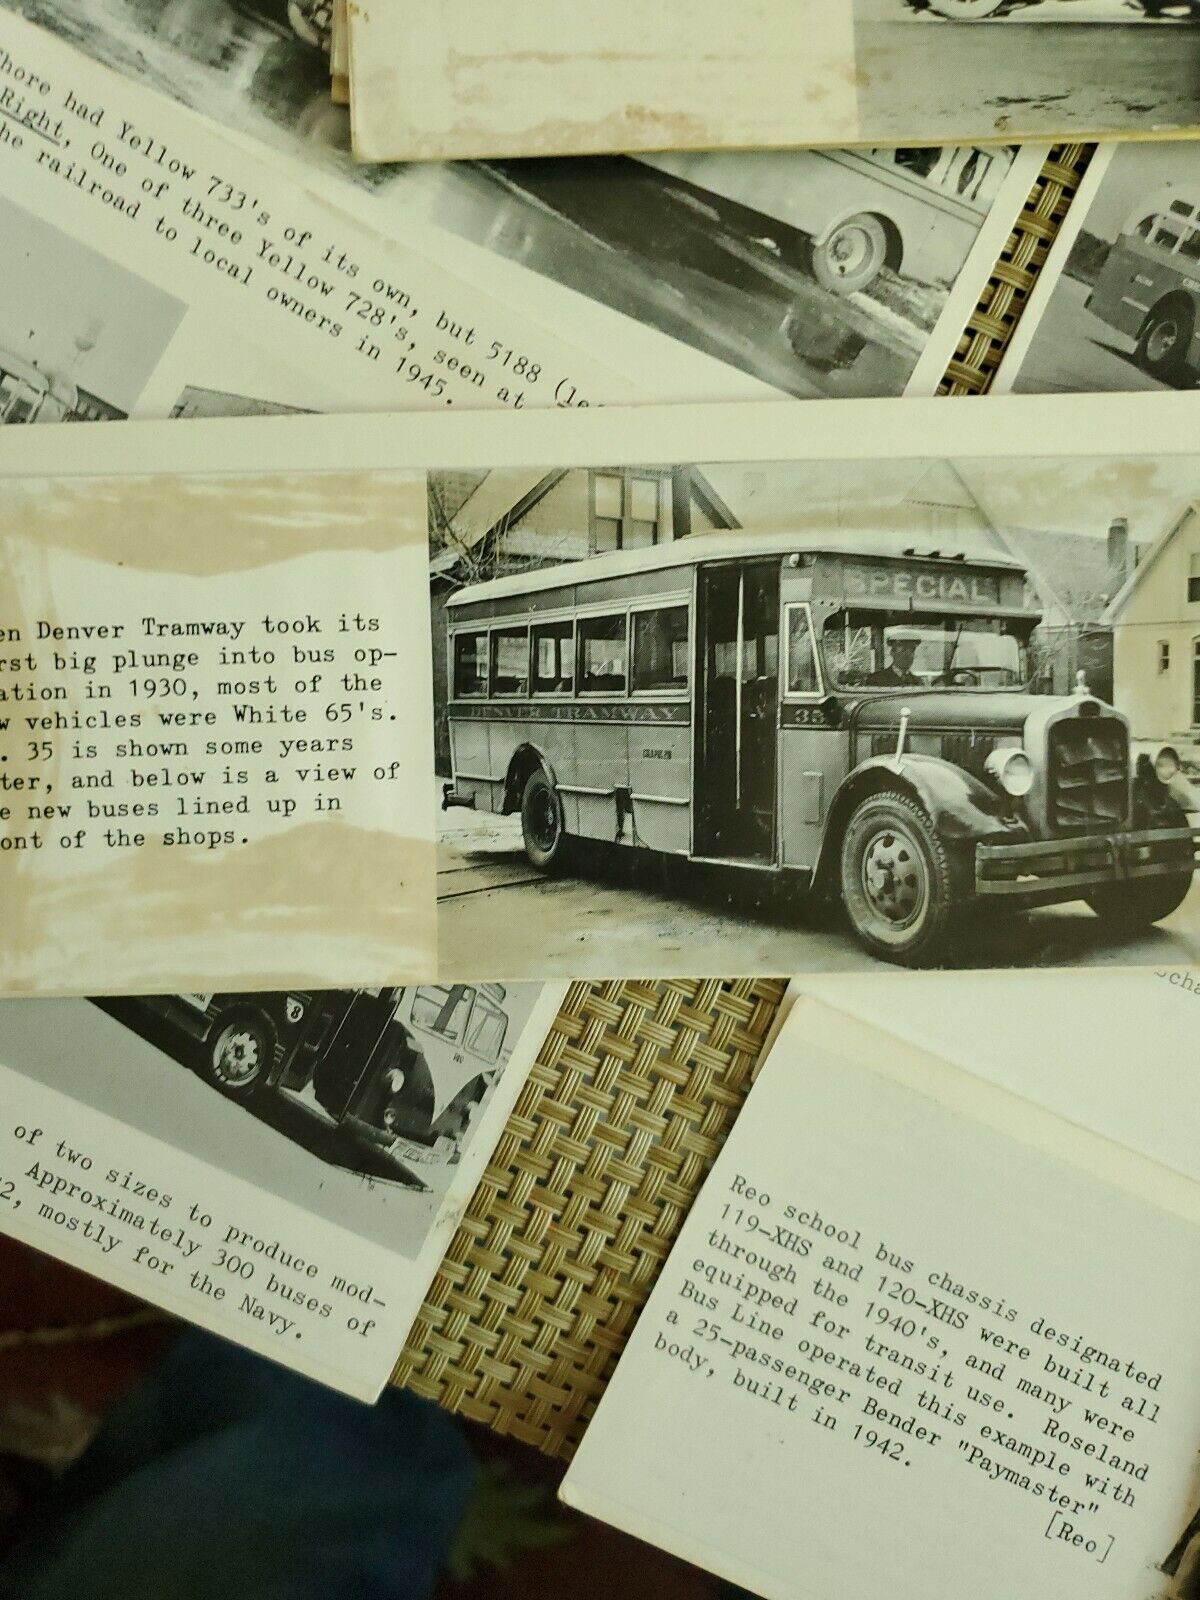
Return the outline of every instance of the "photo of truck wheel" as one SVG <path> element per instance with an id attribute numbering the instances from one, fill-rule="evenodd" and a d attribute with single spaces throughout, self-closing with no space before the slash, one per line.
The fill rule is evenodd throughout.
<path id="1" fill-rule="evenodd" d="M 840 880 L 842 901 L 854 933 L 868 949 L 890 961 L 902 964 L 924 964 L 935 958 L 952 924 L 955 902 L 954 875 L 948 853 L 929 816 L 919 804 L 903 792 L 884 792 L 871 795 L 853 812 L 842 839 Z"/>
<path id="2" fill-rule="evenodd" d="M 270 1020 L 265 1014 L 246 1006 L 234 1008 L 221 1018 L 202 1047 L 201 1070 L 203 1076 L 222 1092 L 235 1098 L 248 1099 L 263 1086 L 275 1058 L 276 1038 Z"/>

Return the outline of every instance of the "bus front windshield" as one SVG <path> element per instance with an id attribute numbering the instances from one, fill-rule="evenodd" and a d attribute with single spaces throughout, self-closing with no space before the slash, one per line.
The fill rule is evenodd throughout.
<path id="1" fill-rule="evenodd" d="M 1002 688 L 1020 686 L 1028 681 L 1027 630 L 1012 619 L 981 616 L 942 616 L 846 609 L 831 614 L 822 631 L 822 653 L 829 682 L 840 688 Z"/>

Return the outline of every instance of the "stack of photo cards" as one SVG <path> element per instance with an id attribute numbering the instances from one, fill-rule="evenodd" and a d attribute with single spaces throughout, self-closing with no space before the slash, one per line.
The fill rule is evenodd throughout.
<path id="1" fill-rule="evenodd" d="M 933 968 L 952 993 L 970 968 L 1189 971 L 1200 957 L 1193 791 L 1176 747 L 1152 736 L 1175 702 L 1157 664 L 1165 591 L 1147 585 L 1107 657 L 1081 656 L 1043 578 L 1063 535 L 1109 554 L 1117 509 L 1158 540 L 1138 570 L 1175 572 L 1199 537 L 1200 462 L 1186 396 L 1008 398 L 999 429 L 983 408 L 859 401 L 393 418 L 282 417 L 0 434 L 7 551 L 0 588 L 0 1060 L 7 1111 L 0 1149 L 0 1228 L 358 1394 L 378 1391 L 543 1037 L 568 977 L 778 970 L 810 976 Z M 1065 1019 L 1083 990 L 1064 980 L 1044 1008 Z M 925 1013 L 903 989 L 895 1021 Z"/>
<path id="2" fill-rule="evenodd" d="M 78 0 L 27 0 L 28 19 L 0 6 L 0 51 L 45 91 L 13 103 L 16 118 L 35 119 L 43 135 L 17 130 L 0 153 L 1 420 L 196 418 L 306 412 L 580 409 L 597 405 L 934 394 L 1043 163 L 1046 146 L 802 151 L 569 162 L 364 167 L 348 155 L 346 115 L 327 104 L 325 57 L 302 38 L 252 26 L 232 3 L 213 7 L 207 29 L 182 34 L 125 0 L 97 10 Z M 79 154 L 80 131 L 101 156 Z"/>
<path id="3" fill-rule="evenodd" d="M 1008 139 L 1138 137 L 1195 132 L 1200 125 L 1200 75 L 1190 29 L 1196 19 L 1194 0 L 856 0 L 832 7 L 820 0 L 760 0 L 734 7 L 721 0 L 689 0 L 650 12 L 632 0 L 597 8 L 581 0 L 531 0 L 503 9 L 470 0 L 379 0 L 349 9 L 350 89 L 355 151 L 365 161 L 594 154 L 599 152 L 1004 141 Z"/>
<path id="4" fill-rule="evenodd" d="M 1200 1268 L 1200 1171 L 1192 1137 L 1178 1138 L 1169 1123 L 1194 1129 L 1200 1106 L 1185 1050 L 1198 988 L 1194 972 L 1153 973 L 885 981 L 881 997 L 836 978 L 798 985 L 753 1090 L 684 1225 L 563 1484 L 564 1500 L 772 1600 L 831 1600 L 850 1592 L 914 1597 L 969 1591 L 983 1600 L 1054 1594 L 1068 1600 L 1186 1600 L 1200 1572 L 1196 1509 L 1200 1367 L 1194 1339 L 1194 1280 Z M 975 1071 L 980 1016 L 999 1034 L 1020 1019 L 1011 1051 L 992 1051 L 984 1074 Z"/>

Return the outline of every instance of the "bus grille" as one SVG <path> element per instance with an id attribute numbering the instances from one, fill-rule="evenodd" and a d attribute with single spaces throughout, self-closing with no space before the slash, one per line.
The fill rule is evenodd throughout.
<path id="1" fill-rule="evenodd" d="M 1051 829 L 1066 832 L 1107 832 L 1127 825 L 1129 785 L 1128 744 L 1126 726 L 1115 719 L 1073 717 L 1050 726 L 1047 775 L 1047 820 Z"/>

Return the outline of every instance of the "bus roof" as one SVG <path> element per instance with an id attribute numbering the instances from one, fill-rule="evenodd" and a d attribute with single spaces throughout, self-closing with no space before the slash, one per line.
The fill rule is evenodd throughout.
<path id="1" fill-rule="evenodd" d="M 970 563 L 1004 570 L 1025 572 L 1023 562 L 993 549 L 965 547 L 959 540 L 937 547 L 919 547 L 911 530 L 877 529 L 786 531 L 774 533 L 757 533 L 735 530 L 692 535 L 645 549 L 613 552 L 468 585 L 449 597 L 447 605 L 453 607 L 713 561 L 795 553 L 845 554 L 849 556 Z"/>

